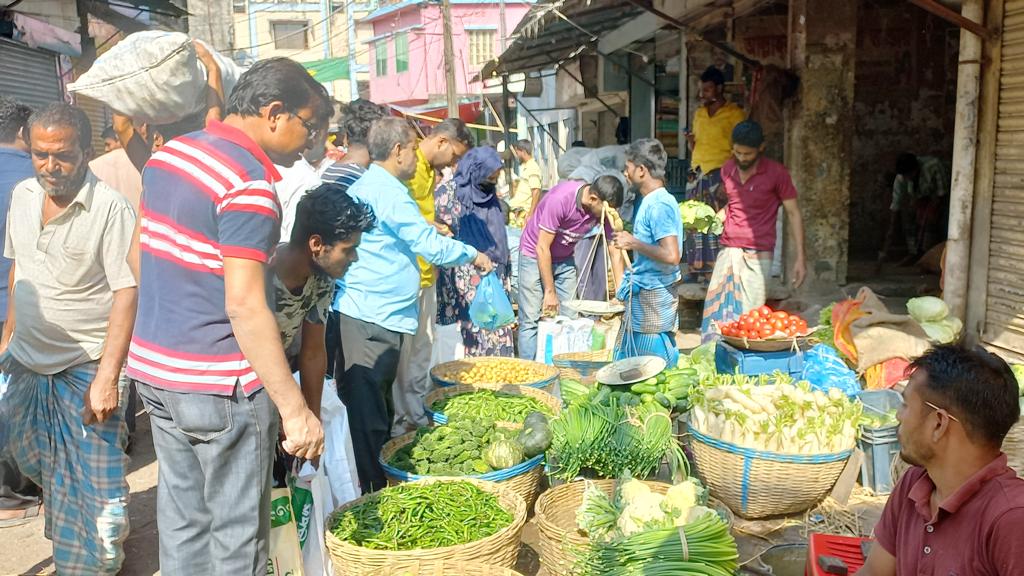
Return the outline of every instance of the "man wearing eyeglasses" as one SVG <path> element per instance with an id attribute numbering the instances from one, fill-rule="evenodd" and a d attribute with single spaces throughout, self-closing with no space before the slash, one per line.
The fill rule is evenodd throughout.
<path id="1" fill-rule="evenodd" d="M 1024 574 L 1024 552 L 1020 549 L 1021 531 L 1024 526 L 1024 482 L 1007 464 L 1007 456 L 1000 451 L 1003 438 L 1020 417 L 1017 383 L 1008 365 L 1001 359 L 980 349 L 972 350 L 950 345 L 934 347 L 911 364 L 912 375 L 903 393 L 903 404 L 897 413 L 902 458 L 914 466 L 905 473 L 891 495 L 875 531 L 876 542 L 859 576 L 888 576 L 917 574 L 971 576 L 1007 576 Z"/>
<path id="2" fill-rule="evenodd" d="M 309 148 L 291 166 L 275 165 L 282 179 L 275 184 L 275 191 L 282 206 L 281 237 L 284 241 L 290 239 L 295 220 L 297 204 L 306 193 L 318 187 L 322 182 L 318 168 L 326 154 L 326 141 L 328 134 L 328 126 L 327 119 L 322 119 L 319 125 L 298 116 L 309 139 Z"/>

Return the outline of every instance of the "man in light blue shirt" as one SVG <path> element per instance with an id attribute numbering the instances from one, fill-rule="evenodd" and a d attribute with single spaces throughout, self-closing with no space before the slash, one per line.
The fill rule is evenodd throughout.
<path id="1" fill-rule="evenodd" d="M 339 363 L 344 369 L 338 381 L 340 395 L 348 410 L 355 458 L 361 487 L 365 493 L 386 487 L 386 479 L 377 459 L 383 446 L 389 440 L 393 416 L 392 387 L 396 374 L 402 339 L 415 334 L 418 327 L 418 300 L 420 277 L 416 257 L 421 256 L 432 265 L 446 267 L 471 263 L 484 275 L 494 267 L 489 258 L 472 247 L 441 235 L 424 219 L 404 182 L 412 177 L 416 168 L 416 134 L 404 119 L 386 118 L 377 121 L 370 130 L 368 148 L 373 162 L 364 175 L 349 188 L 348 193 L 373 209 L 379 225 L 363 235 L 357 259 L 338 286 L 334 307 L 340 314 L 342 353 Z"/>
<path id="2" fill-rule="evenodd" d="M 627 308 L 614 350 L 614 359 L 651 355 L 664 358 L 669 366 L 675 366 L 680 355 L 675 342 L 675 332 L 678 321 L 677 302 L 674 286 L 680 279 L 680 264 L 683 242 L 683 226 L 677 203 L 664 186 L 667 155 L 662 144 L 656 139 L 641 139 L 627 147 L 625 175 L 638 194 L 639 205 L 633 224 L 633 232 L 617 232 L 613 242 L 618 249 L 634 251 L 634 262 L 631 272 L 626 272 L 616 297 L 626 303 Z"/>

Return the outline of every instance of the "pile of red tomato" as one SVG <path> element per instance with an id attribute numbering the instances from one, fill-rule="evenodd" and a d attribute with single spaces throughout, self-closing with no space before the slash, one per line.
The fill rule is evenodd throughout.
<path id="1" fill-rule="evenodd" d="M 772 338 L 789 338 L 808 335 L 808 324 L 802 317 L 791 315 L 784 311 L 775 311 L 767 306 L 761 306 L 742 315 L 738 320 L 720 325 L 720 332 L 725 336 L 754 340 Z"/>

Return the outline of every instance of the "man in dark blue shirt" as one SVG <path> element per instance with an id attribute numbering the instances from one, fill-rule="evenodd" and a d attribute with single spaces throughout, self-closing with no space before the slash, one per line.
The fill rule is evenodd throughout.
<path id="1" fill-rule="evenodd" d="M 30 108 L 0 94 L 0 238 L 5 236 L 11 193 L 17 184 L 26 179 L 34 178 L 35 174 L 25 137 L 27 121 L 32 112 Z M 38 515 L 40 504 L 40 489 L 20 472 L 11 457 L 3 452 L 0 445 L 0 528 L 21 524 Z M 0 331 L 8 316 L 8 293 L 11 268 L 11 261 L 0 256 Z M 0 386 L 0 396 L 4 387 Z"/>

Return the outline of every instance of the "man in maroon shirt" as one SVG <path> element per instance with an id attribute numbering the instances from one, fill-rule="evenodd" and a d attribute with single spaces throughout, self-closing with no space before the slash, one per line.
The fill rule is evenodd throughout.
<path id="1" fill-rule="evenodd" d="M 717 326 L 737 319 L 743 314 L 765 304 L 772 257 L 777 241 L 776 224 L 780 206 L 785 210 L 792 238 L 794 259 L 790 280 L 797 289 L 806 277 L 803 225 L 797 198 L 797 191 L 785 166 L 762 155 L 765 148 L 763 130 L 757 122 L 748 120 L 737 124 L 732 133 L 732 157 L 721 167 L 720 174 L 727 197 L 723 232 L 719 241 L 721 246 L 706 296 L 702 326 L 702 336 L 706 341 L 715 338 L 718 332 Z"/>
<path id="2" fill-rule="evenodd" d="M 1024 535 L 1024 483 L 1007 464 L 1007 456 L 1000 451 L 1003 438 L 1020 417 L 1017 383 L 1005 361 L 979 348 L 974 351 L 951 345 L 935 347 L 911 364 L 912 375 L 903 395 L 903 404 L 898 413 L 901 457 L 913 466 L 904 475 L 891 495 L 875 531 L 876 541 L 859 576 L 933 575 L 938 576 L 1015 576 L 1024 574 Z"/>

